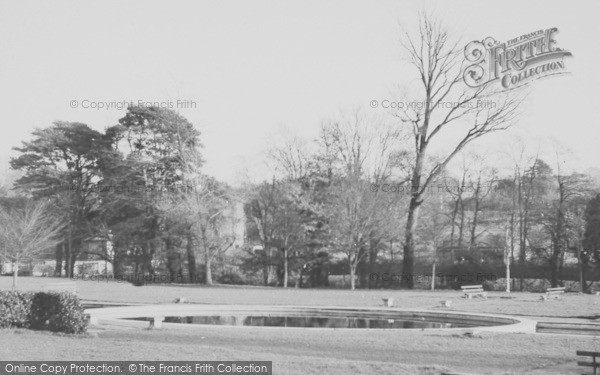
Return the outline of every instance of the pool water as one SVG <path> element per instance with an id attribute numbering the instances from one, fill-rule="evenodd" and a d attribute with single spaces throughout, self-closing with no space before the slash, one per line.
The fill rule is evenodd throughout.
<path id="1" fill-rule="evenodd" d="M 473 325 L 454 322 L 432 321 L 425 320 L 425 318 L 403 319 L 390 319 L 355 317 L 330 317 L 308 316 L 187 316 L 183 317 L 165 317 L 164 323 L 170 323 L 214 325 L 277 327 L 327 328 L 357 328 L 380 329 L 441 328 L 452 328 L 469 327 Z"/>

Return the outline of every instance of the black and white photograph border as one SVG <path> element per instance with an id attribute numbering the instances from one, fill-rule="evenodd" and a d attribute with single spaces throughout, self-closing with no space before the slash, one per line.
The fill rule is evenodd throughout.
<path id="1" fill-rule="evenodd" d="M 600 116 L 600 48 L 592 41 L 600 32 L 598 1 L 527 1 L 359 0 L 89 1 L 0 1 L 0 100 L 3 116 L 0 159 L 0 374 L 417 374 L 597 374 L 600 364 L 600 135 L 596 125 Z"/>

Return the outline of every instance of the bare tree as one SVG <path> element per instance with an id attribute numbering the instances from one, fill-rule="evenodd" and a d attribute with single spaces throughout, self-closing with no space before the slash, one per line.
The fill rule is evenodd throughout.
<path id="1" fill-rule="evenodd" d="M 460 179 L 444 178 L 445 188 L 445 192 L 449 193 L 452 200 L 452 209 L 450 216 L 451 229 L 449 243 L 450 243 L 451 257 L 453 263 L 455 259 L 455 244 L 456 228 L 458 225 L 458 237 L 457 248 L 461 248 L 463 239 L 465 215 L 464 191 L 463 187 L 465 186 L 468 171 L 467 167 L 463 163 L 463 170 Z M 456 189 L 448 185 L 449 182 L 461 188 Z M 456 219 L 460 218 L 459 221 Z"/>
<path id="2" fill-rule="evenodd" d="M 537 249 L 541 257 L 547 261 L 549 268 L 549 277 L 552 287 L 557 287 L 560 283 L 559 278 L 562 268 L 565 254 L 570 247 L 575 246 L 578 239 L 576 235 L 577 229 L 573 227 L 577 225 L 576 211 L 577 211 L 576 203 L 584 198 L 589 189 L 589 182 L 585 175 L 576 173 L 568 174 L 563 174 L 560 166 L 560 162 L 557 161 L 557 168 L 555 176 L 556 197 L 547 207 L 541 215 L 541 224 L 548 237 L 548 245 Z M 575 241 L 575 245 L 571 244 Z"/>
<path id="3" fill-rule="evenodd" d="M 482 214 L 486 208 L 485 203 L 486 199 L 492 190 L 492 186 L 496 177 L 496 170 L 484 164 L 485 161 L 483 156 L 478 155 L 472 155 L 477 164 L 475 168 L 476 179 L 472 186 L 473 193 L 470 200 L 472 201 L 472 218 L 470 222 L 470 238 L 468 248 L 470 250 L 474 248 L 477 244 L 477 238 L 486 232 L 485 227 L 481 232 L 476 232 L 482 220 Z"/>
<path id="4" fill-rule="evenodd" d="M 295 135 L 290 136 L 284 135 L 282 142 L 277 142 L 277 146 L 269 150 L 269 157 L 275 164 L 273 169 L 277 171 L 282 170 L 285 179 L 292 180 L 299 180 L 307 176 L 309 172 L 310 155 L 308 149 L 310 145 L 303 139 Z"/>
<path id="5" fill-rule="evenodd" d="M 186 237 L 186 251 L 188 258 L 189 274 L 192 281 L 195 277 L 196 254 L 200 253 L 204 261 L 205 273 L 205 282 L 208 286 L 213 284 L 212 275 L 212 263 L 215 258 L 233 246 L 235 239 L 234 197 L 230 194 L 226 186 L 209 177 L 199 176 L 187 179 L 187 183 L 194 184 L 184 187 L 185 191 L 173 197 L 167 197 L 159 206 L 169 218 L 183 226 Z"/>
<path id="6" fill-rule="evenodd" d="M 499 194 L 507 200 L 508 221 L 507 230 L 509 253 L 509 267 L 515 264 L 515 252 L 518 257 L 519 291 L 524 289 L 524 271 L 529 243 L 530 230 L 532 226 L 531 218 L 534 202 L 537 196 L 541 194 L 541 189 L 535 185 L 542 185 L 540 173 L 544 168 L 539 157 L 539 152 L 528 150 L 528 145 L 522 143 L 520 139 L 514 139 L 505 156 L 511 159 L 513 170 L 512 178 L 504 180 Z M 516 280 L 513 276 L 511 289 L 516 289 Z"/>
<path id="7" fill-rule="evenodd" d="M 0 209 L 0 255 L 7 260 L 12 263 L 13 277 L 13 288 L 17 288 L 17 283 L 19 264 L 24 261 L 33 259 L 41 253 L 56 246 L 60 241 L 60 236 L 63 225 L 61 222 L 57 221 L 55 217 L 49 213 L 51 209 L 47 203 L 39 201 L 26 203 L 24 207 L 4 209 Z"/>
<path id="8" fill-rule="evenodd" d="M 402 43 L 411 63 L 418 71 L 422 91 L 420 95 L 422 105 L 408 106 L 396 112 L 396 116 L 404 123 L 412 127 L 414 143 L 414 163 L 410 180 L 411 196 L 408 208 L 404 242 L 403 285 L 409 288 L 413 288 L 413 277 L 415 242 L 415 232 L 418 221 L 419 208 L 422 204 L 424 191 L 438 176 L 452 159 L 466 146 L 473 141 L 487 134 L 506 129 L 514 122 L 519 101 L 515 94 L 503 95 L 493 90 L 490 85 L 484 85 L 477 88 L 468 88 L 462 79 L 461 58 L 462 50 L 457 43 L 452 43 L 446 30 L 428 17 L 424 16 L 420 19 L 419 32 L 416 40 L 406 33 Z M 447 154 L 429 168 L 426 164 L 431 142 L 446 129 L 459 127 L 466 125 L 462 134 Z M 456 129 L 455 134 L 461 130 Z"/>
<path id="9" fill-rule="evenodd" d="M 394 200 L 400 197 L 396 194 L 387 194 L 379 189 L 380 185 L 392 181 L 395 170 L 403 171 L 402 165 L 396 162 L 401 151 L 397 147 L 402 134 L 380 118 L 367 116 L 360 109 L 344 114 L 323 125 L 320 141 L 323 155 L 330 160 L 335 173 L 331 179 L 330 194 L 326 205 L 334 250 L 339 251 L 345 255 L 349 267 L 351 289 L 355 289 L 357 267 L 368 258 L 370 267 L 374 265 L 377 252 L 390 236 L 391 229 L 389 224 L 393 216 L 392 209 Z"/>
<path id="10" fill-rule="evenodd" d="M 435 290 L 436 274 L 436 267 L 440 260 L 439 250 L 442 245 L 444 240 L 447 235 L 447 228 L 452 224 L 448 216 L 445 211 L 443 196 L 439 195 L 439 203 L 433 199 L 427 201 L 427 207 L 424 207 L 425 214 L 427 215 L 426 219 L 421 222 L 418 229 L 419 242 L 423 247 L 428 249 L 431 256 L 432 271 L 431 276 L 431 290 Z"/>

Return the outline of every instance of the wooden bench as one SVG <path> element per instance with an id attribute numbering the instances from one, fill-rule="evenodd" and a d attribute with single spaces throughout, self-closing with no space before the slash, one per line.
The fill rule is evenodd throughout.
<path id="1" fill-rule="evenodd" d="M 563 287 L 558 287 L 556 288 L 549 288 L 547 289 L 545 294 L 541 296 L 542 301 L 543 300 L 547 300 L 551 298 L 560 299 L 560 296 L 565 292 L 565 288 Z"/>
<path id="2" fill-rule="evenodd" d="M 483 290 L 483 286 L 481 285 L 468 285 L 464 286 L 461 286 L 461 289 L 465 296 L 469 299 L 470 299 L 474 296 L 482 296 L 483 298 L 487 298 L 487 292 Z"/>
<path id="3" fill-rule="evenodd" d="M 75 282 L 71 281 L 66 281 L 62 282 L 57 282 L 45 284 L 42 288 L 42 290 L 46 291 L 69 292 L 76 294 L 77 294 L 77 287 Z"/>
<path id="4" fill-rule="evenodd" d="M 555 333 L 564 334 L 579 335 L 600 336 L 600 323 L 583 323 L 561 322 L 555 322 L 539 321 L 536 325 L 536 332 L 541 333 Z"/>
<path id="5" fill-rule="evenodd" d="M 593 357 L 591 362 L 583 361 L 578 361 L 578 366 L 591 367 L 593 368 L 593 374 L 596 375 L 597 373 L 597 369 L 600 368 L 600 363 L 598 359 L 596 358 L 600 358 L 600 352 L 582 351 L 578 351 L 575 353 L 579 356 L 589 357 Z"/>

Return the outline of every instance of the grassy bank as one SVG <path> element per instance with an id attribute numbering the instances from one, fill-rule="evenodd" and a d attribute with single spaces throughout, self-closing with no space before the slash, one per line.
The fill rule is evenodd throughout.
<path id="1" fill-rule="evenodd" d="M 114 330 L 105 326 L 98 332 L 81 337 L 72 337 L 20 330 L 0 331 L 0 357 L 12 360 L 38 360 L 42 359 L 71 360 L 273 360 L 275 374 L 437 374 L 448 370 L 480 374 L 577 374 L 575 350 L 585 348 L 600 349 L 598 338 L 548 335 L 484 334 L 474 337 L 467 337 L 458 334 L 404 331 L 334 330 L 325 333 L 321 330 L 299 329 L 278 329 L 206 327 L 200 330 L 187 331 L 166 329 L 153 331 L 138 329 Z"/>
<path id="2" fill-rule="evenodd" d="M 80 337 L 22 330 L 0 330 L 0 358 L 11 360 L 264 360 L 274 361 L 274 374 L 437 374 L 447 371 L 480 374 L 578 374 L 576 350 L 600 350 L 600 338 L 584 336 L 484 333 L 471 338 L 460 333 L 411 330 L 326 330 L 207 326 L 191 330 L 175 329 L 149 330 L 138 328 L 103 325 Z M 182 295 L 194 303 L 351 306 L 381 306 L 381 297 L 393 297 L 400 308 L 440 309 L 439 300 L 453 300 L 451 310 L 565 318 L 577 317 L 592 320 L 600 313 L 599 296 L 567 294 L 561 300 L 539 301 L 539 294 L 521 293 L 491 293 L 489 299 L 463 299 L 457 291 L 395 291 L 377 290 L 367 291 L 290 289 L 220 286 L 211 287 L 158 285 L 138 287 L 125 283 L 98 283 L 79 280 L 77 284 L 80 298 L 101 301 L 155 303 L 167 303 Z M 56 279 L 38 278 L 22 278 L 20 289 L 35 290 Z M 10 278 L 0 277 L 0 289 L 10 289 Z"/>
<path id="3" fill-rule="evenodd" d="M 600 296 L 568 293 L 558 300 L 540 301 L 540 293 L 517 293 L 491 292 L 488 299 L 477 298 L 470 300 L 462 298 L 461 292 L 449 290 L 436 291 L 416 290 L 367 290 L 293 289 L 240 286 L 219 286 L 207 287 L 199 285 L 159 285 L 135 286 L 128 283 L 110 282 L 97 282 L 76 280 L 80 298 L 99 301 L 150 303 L 171 303 L 175 298 L 183 296 L 191 303 L 300 305 L 311 306 L 346 306 L 373 307 L 382 306 L 382 298 L 395 298 L 395 306 L 402 308 L 427 309 L 440 309 L 440 300 L 453 300 L 449 310 L 492 313 L 538 317 L 553 317 L 591 319 L 600 318 Z M 44 284 L 64 280 L 52 278 L 22 277 L 20 281 L 19 289 L 28 290 L 40 289 Z M 0 289 L 11 289 L 11 277 L 0 277 Z"/>

